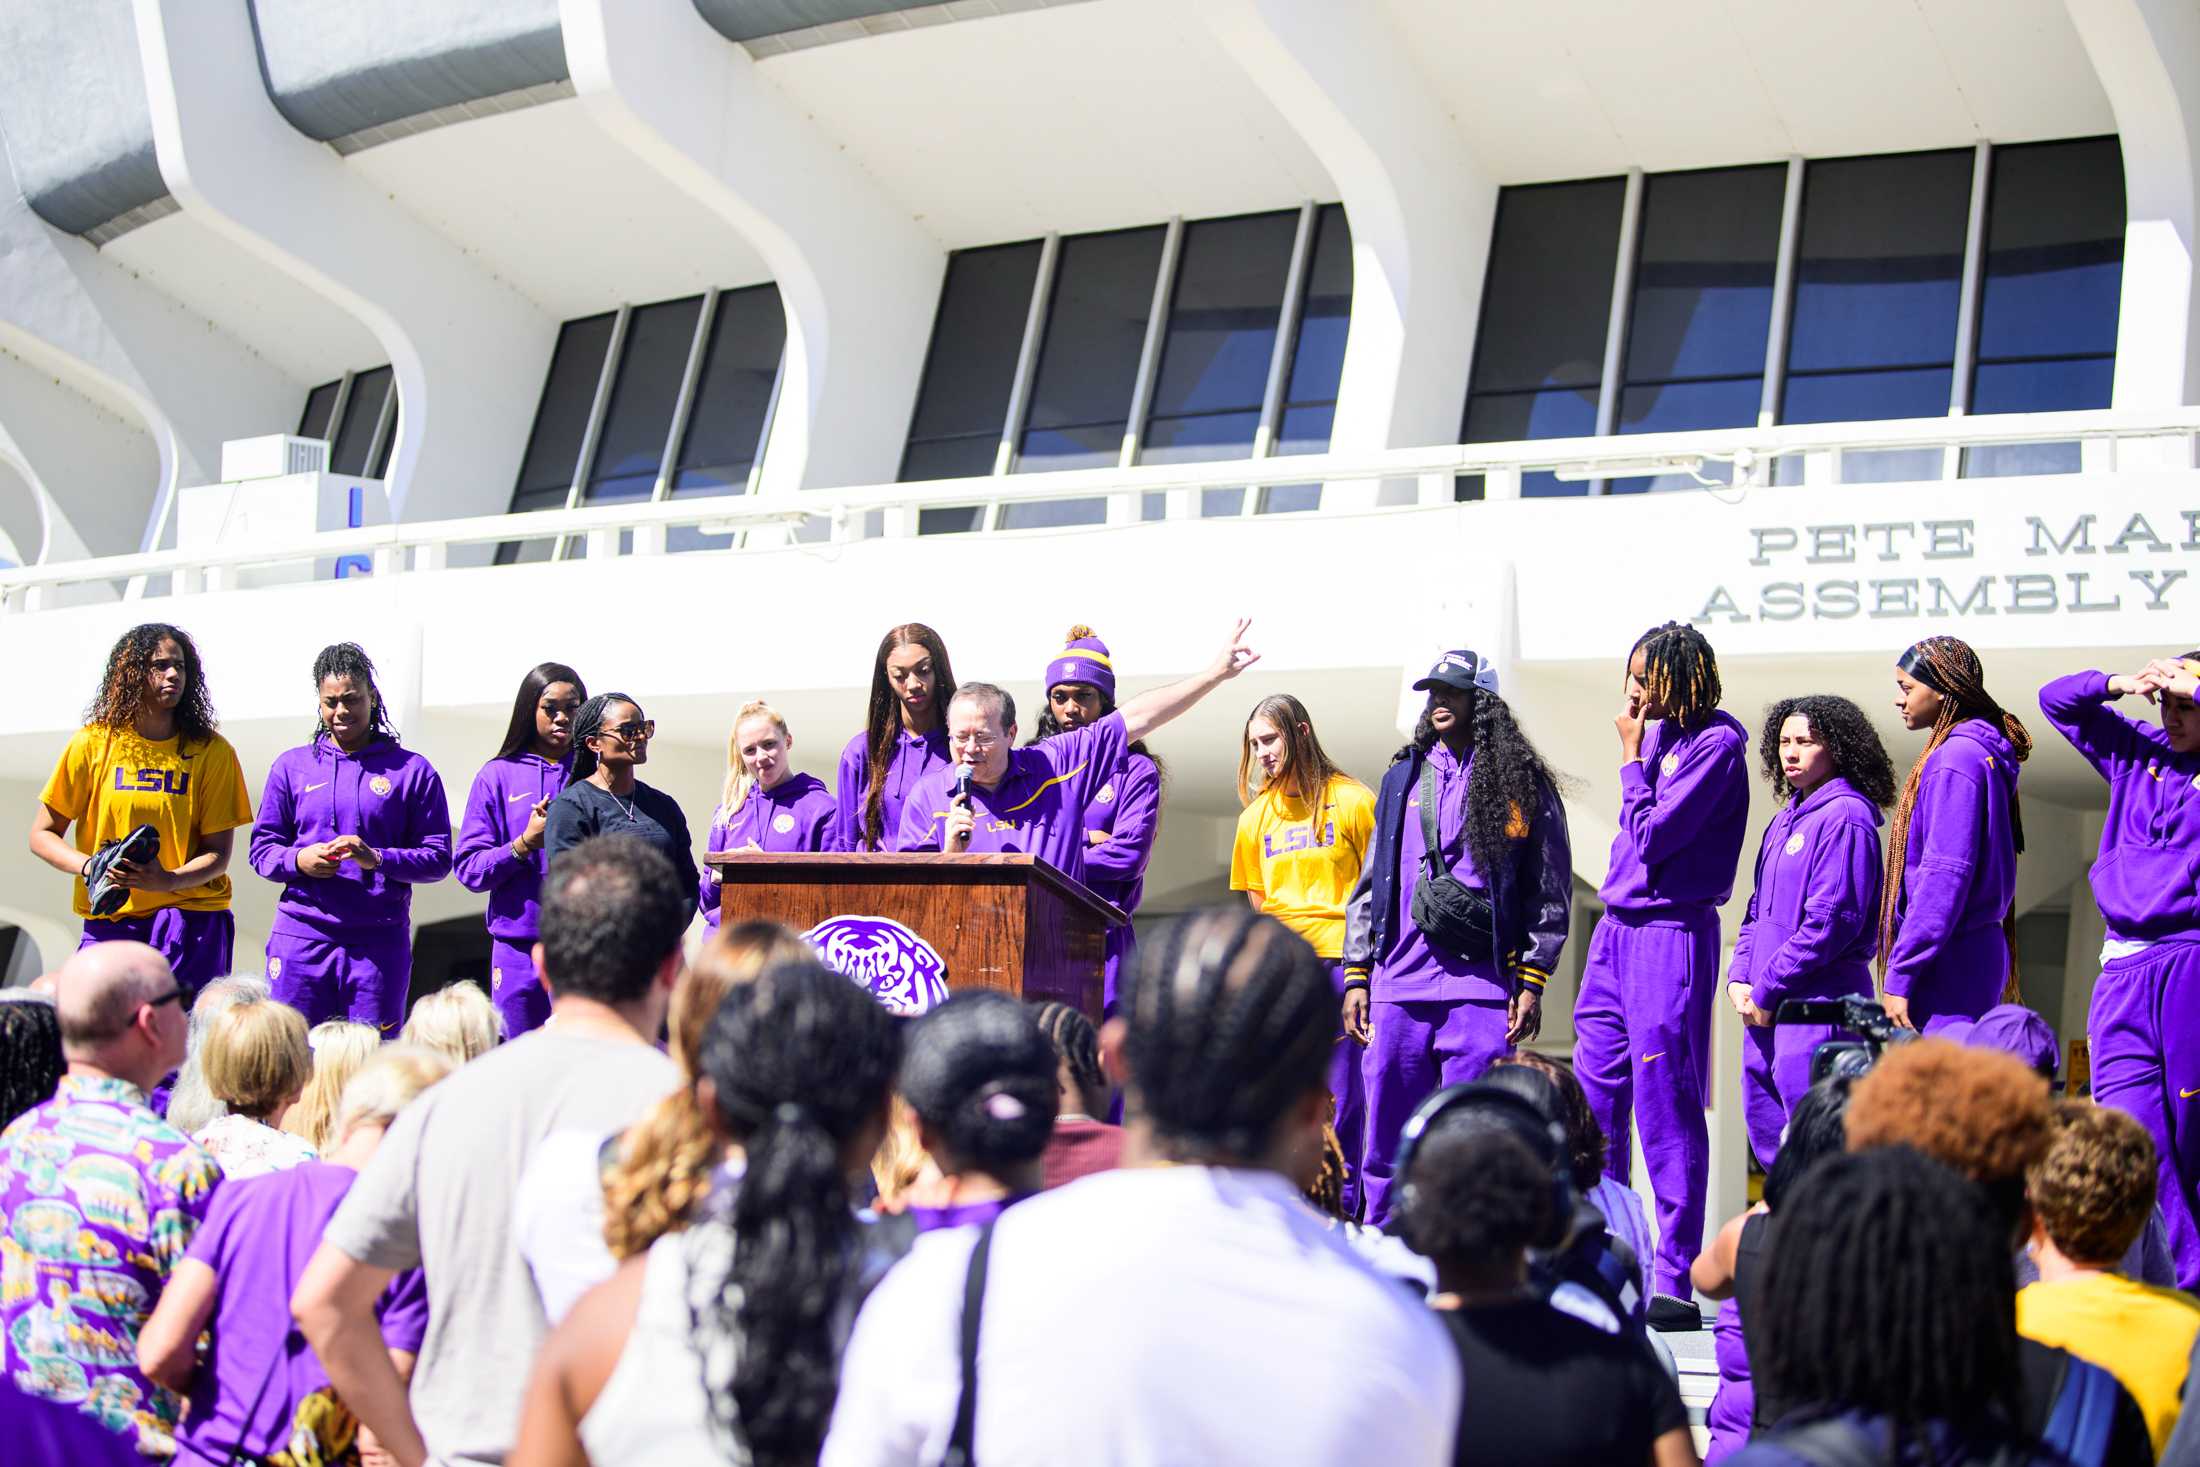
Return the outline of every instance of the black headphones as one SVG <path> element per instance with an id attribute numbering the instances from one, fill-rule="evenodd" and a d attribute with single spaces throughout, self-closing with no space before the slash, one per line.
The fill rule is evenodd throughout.
<path id="1" fill-rule="evenodd" d="M 1394 1230 L 1415 1191 L 1412 1170 L 1423 1137 L 1443 1115 L 1465 1107 L 1488 1117 L 1521 1140 L 1541 1164 L 1548 1166 L 1552 1176 L 1551 1219 L 1545 1234 L 1532 1241 L 1535 1248 L 1552 1248 L 1567 1238 L 1579 1202 L 1572 1182 L 1566 1128 L 1543 1113 L 1533 1102 L 1507 1087 L 1483 1079 L 1444 1087 L 1423 1100 L 1406 1122 L 1401 1132 L 1387 1216 L 1381 1221 L 1385 1230 Z"/>

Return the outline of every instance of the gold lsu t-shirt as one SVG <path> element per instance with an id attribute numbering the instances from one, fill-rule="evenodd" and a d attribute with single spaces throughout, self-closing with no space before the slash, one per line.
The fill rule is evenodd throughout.
<path id="1" fill-rule="evenodd" d="M 1373 830 L 1375 799 L 1367 786 L 1340 774 L 1326 785 L 1318 815 L 1278 791 L 1263 789 L 1240 814 L 1232 851 L 1231 890 L 1262 892 L 1262 910 L 1306 939 L 1322 959 L 1335 960 L 1342 956 L 1346 906 L 1366 858 Z"/>
<path id="2" fill-rule="evenodd" d="M 206 741 L 146 740 L 133 730 L 93 726 L 80 729 L 64 750 L 40 797 L 43 803 L 73 823 L 72 844 L 87 856 L 141 824 L 151 824 L 160 835 L 160 863 L 171 871 L 190 859 L 202 837 L 248 825 L 253 818 L 238 758 L 229 742 L 217 734 Z M 227 873 L 203 885 L 173 892 L 133 891 L 117 916 L 139 916 L 170 906 L 190 910 L 223 910 L 230 905 L 231 883 Z M 79 917 L 90 915 L 88 891 L 81 877 L 74 885 L 73 907 Z"/>

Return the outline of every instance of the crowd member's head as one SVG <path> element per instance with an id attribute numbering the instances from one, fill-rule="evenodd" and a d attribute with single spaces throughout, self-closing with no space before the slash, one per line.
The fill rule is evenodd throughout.
<path id="1" fill-rule="evenodd" d="M 65 1068 L 56 1005 L 43 997 L 9 995 L 0 999 L 0 1131 L 17 1117 L 51 1099 Z"/>
<path id="2" fill-rule="evenodd" d="M 610 778 L 631 777 L 636 766 L 646 763 L 656 727 L 633 697 L 616 691 L 590 697 L 575 715 L 572 728 L 572 778 L 576 781 L 588 779 L 602 769 Z"/>
<path id="3" fill-rule="evenodd" d="M 1330 780 L 1343 772 L 1325 751 L 1313 727 L 1310 714 L 1300 700 L 1289 694 L 1274 694 L 1259 701 L 1249 715 L 1242 733 L 1236 786 L 1242 804 L 1249 804 L 1256 792 L 1273 788 L 1297 803 L 1316 807 Z"/>
<path id="4" fill-rule="evenodd" d="M 1770 1254 L 1750 1319 L 1751 1354 L 1761 1388 L 1801 1409 L 1860 1412 L 1916 1429 L 1938 1420 L 1989 1432 L 1993 1419 L 2013 1417 L 2019 1370 L 2007 1233 L 2003 1223 L 1960 1176 L 1915 1149 L 1885 1145 L 1822 1160 L 1782 1211 L 1778 1245 Z M 1860 1086 L 1852 1119 L 1866 1098 Z"/>
<path id="5" fill-rule="evenodd" d="M 702 1054 L 703 1094 L 729 1139 L 746 1151 L 746 1170 L 725 1218 L 713 1220 L 701 1242 L 714 1245 L 723 1280 L 693 1311 L 697 1353 L 705 1360 L 714 1426 L 731 1456 L 736 1443 L 757 1463 L 811 1461 L 819 1451 L 837 1388 L 835 1322 L 859 1263 L 850 1182 L 881 1138 L 901 1046 L 894 1021 L 863 989 L 809 957 L 779 960 L 730 990 L 708 1029 Z M 698 1284 L 711 1277 L 708 1260 L 695 1265 Z"/>
<path id="6" fill-rule="evenodd" d="M 950 754 L 958 763 L 970 765 L 978 782 L 991 787 L 1006 776 L 1018 725 L 1014 698 L 1005 690 L 991 683 L 969 682 L 956 688 L 948 704 L 946 725 Z"/>
<path id="7" fill-rule="evenodd" d="M 64 1054 L 71 1071 L 101 1074 L 124 1081 L 148 1093 L 184 1060 L 187 1022 L 182 1009 L 183 991 L 165 958 L 155 949 L 137 942 L 109 941 L 78 950 L 63 966 L 59 976 L 58 1017 Z"/>
<path id="8" fill-rule="evenodd" d="M 317 733 L 325 733 L 345 752 L 356 751 L 377 736 L 397 739 L 377 683 L 375 665 L 361 646 L 346 641 L 323 648 L 314 661 L 313 672 L 318 714 Z"/>
<path id="9" fill-rule="evenodd" d="M 1047 1002 L 1034 1011 L 1035 1020 L 1051 1044 L 1058 1059 L 1057 1082 L 1060 1115 L 1104 1118 L 1111 1107 L 1114 1091 L 1101 1062 L 1098 1031 L 1083 1011 L 1063 1002 Z"/>
<path id="10" fill-rule="evenodd" d="M 738 710 L 728 743 L 727 769 L 721 793 L 721 804 L 727 813 L 740 811 L 752 791 L 774 789 L 794 773 L 791 760 L 792 740 L 785 719 L 768 701 L 751 699 Z"/>
<path id="11" fill-rule="evenodd" d="M 1116 676 L 1107 644 L 1089 627 L 1078 623 L 1066 633 L 1063 651 L 1049 662 L 1045 675 L 1045 701 L 1035 722 L 1034 742 L 1093 723 L 1117 710 Z M 1130 752 L 1153 757 L 1143 740 L 1129 745 Z"/>
<path id="12" fill-rule="evenodd" d="M 1559 1224 L 1549 1168 L 1512 1129 L 1476 1109 L 1461 1107 L 1439 1114 L 1419 1139 L 1405 1184 L 1398 1189 L 1395 1214 L 1406 1245 L 1435 1264 L 1439 1289 L 1468 1295 L 1521 1286 L 1527 1278 L 1529 1248 L 1547 1240 Z"/>
<path id="13" fill-rule="evenodd" d="M 602 835 L 581 842 L 552 860 L 544 885 L 540 917 L 540 968 L 553 999 L 580 998 L 628 1012 L 644 1034 L 656 1034 L 682 961 L 681 942 L 690 919 L 689 894 L 667 858 L 648 843 L 627 835 Z"/>
<path id="14" fill-rule="evenodd" d="M 2048 1151 L 2028 1172 L 2028 1193 L 2034 1220 L 2033 1250 L 2041 1253 L 2049 1245 L 2071 1264 L 2092 1268 L 2114 1268 L 2144 1229 L 2156 1203 L 2158 1159 L 2152 1138 L 2138 1121 L 2122 1111 L 2069 1098 L 2057 1103 Z"/>
<path id="15" fill-rule="evenodd" d="M 339 1116 L 344 1088 L 381 1047 L 382 1036 L 376 1026 L 345 1020 L 329 1020 L 312 1027 L 307 1034 L 312 1056 L 312 1074 L 301 1097 L 284 1118 L 281 1128 L 304 1139 L 325 1157 L 340 1139 Z"/>
<path id="16" fill-rule="evenodd" d="M 1516 722 L 1508 704 L 1499 694 L 1497 673 L 1491 662 L 1468 649 L 1447 652 L 1413 688 L 1429 695 L 1414 732 L 1413 744 L 1425 753 L 1440 741 L 1475 751 L 1466 798 L 1466 831 L 1469 850 L 1479 871 L 1503 869 L 1512 842 L 1525 837 L 1555 777 Z"/>
<path id="17" fill-rule="evenodd" d="M 724 1139 L 698 1097 L 703 1045 L 710 1024 L 728 992 L 775 961 L 806 956 L 812 951 L 798 934 L 773 922 L 748 921 L 722 929 L 680 977 L 672 992 L 668 1017 L 668 1050 L 689 1082 L 666 1096 L 623 1138 L 617 1163 L 604 1174 L 605 1241 L 614 1258 L 642 1253 L 659 1237 L 684 1225 L 710 1185 L 712 1173 L 725 1149 Z"/>
<path id="18" fill-rule="evenodd" d="M 1154 1153 L 1179 1162 L 1266 1167 L 1307 1187 L 1320 1165 L 1321 1133 L 1331 1107 L 1325 1074 L 1338 1025 L 1336 1000 L 1328 975 L 1310 945 L 1279 923 L 1238 904 L 1196 910 L 1172 925 L 1163 941 L 1141 948 L 1136 976 L 1119 1015 L 1106 1026 L 1128 1063 L 1130 1116 Z"/>
<path id="19" fill-rule="evenodd" d="M 576 670 L 560 662 L 544 662 L 529 670 L 519 685 L 508 727 L 495 757 L 509 759 L 527 751 L 554 762 L 563 759 L 571 750 L 575 714 L 588 697 L 585 685 Z"/>
<path id="20" fill-rule="evenodd" d="M 358 1067 L 342 1089 L 333 1140 L 336 1146 L 350 1146 L 366 1132 L 375 1132 L 375 1138 L 393 1122 L 400 1111 L 423 1091 L 447 1076 L 455 1066 L 447 1054 L 402 1041 L 381 1047 Z"/>
<path id="21" fill-rule="evenodd" d="M 198 649 L 184 630 L 165 623 L 145 623 L 129 629 L 112 646 L 99 687 L 85 714 L 85 724 L 119 730 L 133 725 L 144 712 L 174 716 L 176 734 L 186 743 L 204 743 L 217 731 L 218 721 L 207 691 Z"/>
<path id="22" fill-rule="evenodd" d="M 941 694 L 957 686 L 945 644 L 936 631 L 916 622 L 891 628 L 882 638 L 875 657 L 865 722 L 865 783 L 860 805 L 860 838 L 865 849 L 879 849 L 882 843 L 883 792 L 897 741 L 902 732 L 926 733 L 941 722 Z"/>
<path id="23" fill-rule="evenodd" d="M 1023 1004 L 1002 993 L 981 990 L 959 993 L 913 1022 L 909 1030 L 898 1088 L 920 1120 L 922 1141 L 944 1175 L 989 1177 L 1012 1191 L 1038 1190 L 1037 1163 L 1051 1134 L 1057 1112 L 1059 1062 L 1055 1050 Z"/>
<path id="24" fill-rule="evenodd" d="M 1556 1115 L 1565 1129 L 1569 1174 L 1574 1187 L 1585 1194 L 1602 1179 L 1606 1148 L 1603 1132 L 1578 1080 L 1569 1066 L 1525 1049 L 1496 1060 L 1486 1078 L 1503 1084 L 1507 1078 L 1498 1073 L 1501 1069 L 1515 1067 L 1536 1072 L 1549 1080 L 1556 1097 Z"/>
<path id="25" fill-rule="evenodd" d="M 419 1044 L 446 1054 L 454 1064 L 463 1064 L 495 1047 L 504 1037 L 504 1018 L 478 983 L 460 980 L 424 997 L 414 1007 L 400 1035 L 401 1041 Z"/>
<path id="26" fill-rule="evenodd" d="M 1989 1009 L 1975 1021 L 1951 1024 L 1937 1034 L 1973 1047 L 1999 1051 L 2017 1059 L 2029 1069 L 2052 1082 L 2060 1066 L 2060 1054 L 2055 1032 L 2040 1015 L 2019 1003 L 2005 1003 Z"/>
<path id="27" fill-rule="evenodd" d="M 2023 1221 L 2026 1171 L 2045 1155 L 2053 1129 L 2049 1089 L 2042 1079 L 2005 1054 L 1929 1039 L 1888 1048 L 1874 1067 L 1853 1086 L 1846 1122 L 1847 1146 L 1853 1152 L 1900 1145 L 1914 1148 L 1984 1189 L 2008 1235 Z"/>
<path id="28" fill-rule="evenodd" d="M 1779 700 L 1767 709 L 1759 741 L 1759 762 L 1776 798 L 1784 800 L 1792 794 L 1807 795 L 1829 779 L 1839 776 L 1874 805 L 1884 809 L 1895 802 L 1892 762 L 1872 722 L 1853 701 L 1834 695 L 1810 695 Z"/>
<path id="29" fill-rule="evenodd" d="M 907 1100 L 897 1094 L 890 1103 L 887 1128 L 870 1162 L 870 1172 L 878 1206 L 889 1210 L 895 1207 L 921 1183 L 931 1182 L 940 1176 L 938 1165 L 924 1148 L 921 1122 Z"/>
<path id="30" fill-rule="evenodd" d="M 1819 1159 L 1843 1151 L 1847 1143 L 1847 1115 L 1854 1081 L 1848 1076 L 1832 1076 L 1811 1087 L 1797 1103 L 1782 1139 L 1781 1147 L 1763 1185 L 1763 1199 L 1769 1211 L 1779 1211 L 1797 1192 L 1799 1182 Z"/>
<path id="31" fill-rule="evenodd" d="M 238 974 L 215 980 L 201 990 L 191 1008 L 187 1026 L 186 1057 L 175 1082 L 165 1114 L 169 1122 L 189 1136 L 227 1112 L 227 1106 L 211 1094 L 206 1083 L 202 1063 L 205 1036 L 211 1026 L 237 1002 L 268 998 L 271 988 L 265 977 Z"/>
<path id="32" fill-rule="evenodd" d="M 1723 692 L 1715 655 L 1704 633 L 1690 625 L 1670 621 L 1642 633 L 1631 650 L 1627 673 L 1627 694 L 1641 718 L 1666 720 L 1683 730 L 1697 729 L 1718 708 Z"/>
<path id="33" fill-rule="evenodd" d="M 312 1058 L 305 1019 L 296 1009 L 270 998 L 249 998 L 234 1003 L 207 1029 L 201 1057 L 207 1089 L 233 1113 L 271 1126 L 301 1095 L 311 1074 Z"/>

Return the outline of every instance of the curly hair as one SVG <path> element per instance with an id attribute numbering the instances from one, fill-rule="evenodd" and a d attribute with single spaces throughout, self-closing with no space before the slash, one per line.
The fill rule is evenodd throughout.
<path id="1" fill-rule="evenodd" d="M 2053 1119 L 2048 1082 L 2011 1055 L 1928 1038 L 1891 1048 L 1853 1089 L 1846 1119 L 1847 1145 L 1852 1153 L 1887 1146 L 1911 1146 L 1985 1189 L 2013 1228 L 2022 1211 L 2024 1177 L 2049 1149 Z"/>
<path id="2" fill-rule="evenodd" d="M 2045 1156 L 2028 1171 L 2028 1193 L 2037 1217 L 2056 1247 L 2074 1263 L 2113 1266 L 2139 1236 L 2155 1206 L 2158 1158 L 2152 1138 L 2138 1121 L 2122 1111 L 2068 1098 L 2055 1105 L 2052 1139 Z"/>
<path id="3" fill-rule="evenodd" d="M 1808 695 L 1781 699 L 1767 707 L 1759 740 L 1760 765 L 1777 799 L 1785 800 L 1792 793 L 1779 757 L 1783 725 L 1789 717 L 1803 716 L 1813 738 L 1827 750 L 1832 759 L 1834 775 L 1841 777 L 1874 805 L 1883 809 L 1892 806 L 1896 797 L 1892 762 L 1877 732 L 1864 712 L 1853 701 L 1834 695 Z"/>
<path id="4" fill-rule="evenodd" d="M 1550 1168 L 1512 1131 L 1461 1107 L 1437 1116 L 1422 1138 L 1414 1159 L 1412 1184 L 1401 1189 L 1400 1234 L 1411 1250 L 1441 1265 L 1471 1265 L 1519 1255 L 1532 1244 L 1550 1235 L 1555 1205 Z"/>
<path id="5" fill-rule="evenodd" d="M 192 639 L 181 628 L 165 623 L 145 623 L 129 629 L 112 645 L 99 688 L 84 715 L 85 724 L 119 731 L 132 725 L 147 695 L 151 661 L 163 641 L 174 641 L 184 662 L 184 688 L 175 713 L 178 737 L 185 742 L 206 743 L 216 734 L 219 723 L 206 688 L 201 657 Z"/>
<path id="6" fill-rule="evenodd" d="M 1477 870 L 1490 880 L 1508 865 L 1513 843 L 1526 838 L 1544 806 L 1547 791 L 1555 789 L 1559 780 L 1518 726 L 1507 703 L 1499 695 L 1478 689 L 1471 693 L 1468 720 L 1476 753 L 1465 796 L 1467 847 Z M 1425 754 L 1439 741 L 1431 720 L 1432 695 L 1413 732 L 1413 746 Z"/>
<path id="7" fill-rule="evenodd" d="M 1492 1069 L 1509 1066 L 1535 1071 L 1549 1080 L 1559 1096 L 1559 1118 L 1566 1132 L 1569 1174 L 1576 1190 L 1587 1194 L 1602 1179 L 1607 1155 L 1607 1145 L 1602 1128 L 1572 1067 L 1530 1050 L 1520 1050 L 1494 1061 Z"/>

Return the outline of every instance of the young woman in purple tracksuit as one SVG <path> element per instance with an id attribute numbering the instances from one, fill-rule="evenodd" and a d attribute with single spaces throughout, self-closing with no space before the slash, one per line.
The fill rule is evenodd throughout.
<path id="1" fill-rule="evenodd" d="M 392 1034 L 403 1020 L 411 972 L 410 894 L 413 886 L 441 880 L 452 870 L 450 812 L 441 778 L 423 757 L 402 747 L 389 723 L 370 659 L 357 644 L 343 643 L 324 648 L 313 665 L 320 724 L 313 741 L 279 756 L 269 771 L 251 841 L 251 864 L 261 876 L 282 886 L 267 952 L 266 974 L 275 998 L 303 1012 L 309 1025 L 344 1017 Z"/>
<path id="2" fill-rule="evenodd" d="M 851 738 L 840 758 L 835 786 L 837 809 L 830 849 L 846 851 L 892 851 L 901 849 L 902 807 L 910 791 L 924 774 L 950 766 L 945 719 L 947 700 L 957 686 L 943 640 L 924 624 L 910 623 L 892 628 L 882 639 L 876 655 L 864 730 Z"/>
<path id="3" fill-rule="evenodd" d="M 544 851 L 549 806 L 565 785 L 570 771 L 574 717 L 588 695 L 580 675 L 564 663 L 545 662 L 528 671 L 519 688 L 507 732 L 497 753 L 475 775 L 457 838 L 455 872 L 461 886 L 488 896 L 486 923 L 492 945 L 491 980 L 493 1000 L 504 1019 L 506 1038 L 514 1038 L 543 1024 L 551 1003 L 534 970 L 532 951 L 538 937 L 538 901 L 547 861 Z"/>
<path id="4" fill-rule="evenodd" d="M 2108 930 L 2088 1018 L 2094 1100 L 2134 1114 L 2152 1135 L 2158 1157 L 2158 1199 L 2168 1230 L 2179 1288 L 2200 1288 L 2200 1035 L 2200 894 L 2194 885 L 2200 858 L 2200 678 L 2200 651 L 2176 660 L 2154 660 L 2132 675 L 2080 672 L 2051 682 L 2038 696 L 2049 720 L 2109 783 L 2109 811 L 2091 881 Z M 2112 705 L 2127 695 L 2146 698 L 2159 706 L 2160 727 L 2129 718 Z"/>
<path id="5" fill-rule="evenodd" d="M 1881 810 L 1895 802 L 1893 771 L 1888 754 L 1864 712 L 1846 698 L 1819 695 L 1785 699 L 1768 710 L 1758 749 L 1765 776 L 1783 803 L 1764 833 L 1751 896 L 1728 970 L 1727 995 L 1744 1023 L 1743 1100 L 1750 1146 L 1763 1167 L 1770 1169 L 1789 1119 L 1808 1088 L 1812 1054 L 1834 1031 L 1831 1025 L 1773 1024 L 1783 1000 L 1870 996 L 1883 865 L 1879 834 Z"/>
<path id="6" fill-rule="evenodd" d="M 815 776 L 792 769 L 792 740 L 783 717 L 767 702 L 754 699 L 740 707 L 729 743 L 727 777 L 705 843 L 705 853 L 743 850 L 782 853 L 828 850 L 837 806 L 831 791 Z M 720 886 L 715 868 L 705 867 L 699 882 L 700 907 L 712 932 L 720 927 Z"/>
<path id="7" fill-rule="evenodd" d="M 1631 652 L 1616 728 L 1621 746 L 1619 827 L 1601 894 L 1607 909 L 1592 936 L 1575 1008 L 1575 1070 L 1611 1148 L 1606 1173 L 1625 1182 L 1631 1171 L 1631 1126 L 1638 1117 L 1660 1225 L 1649 1323 L 1664 1330 L 1701 1327 L 1687 1279 L 1701 1242 L 1709 1155 L 1707 1119 L 1711 1007 L 1718 986 L 1719 907 L 1732 894 L 1748 810 L 1747 731 L 1718 707 L 1722 691 L 1713 650 L 1698 629 L 1670 622 L 1644 634 Z"/>
<path id="8" fill-rule="evenodd" d="M 1973 1020 L 2015 993 L 2014 916 L 2016 861 L 2024 846 L 2017 792 L 2019 766 L 2031 753 L 2030 733 L 1986 692 L 1978 654 L 1957 638 L 1935 636 L 1914 644 L 1897 663 L 1898 710 L 1907 728 L 1931 730 L 1925 750 L 1911 770 L 1892 817 L 1880 916 L 1883 1005 L 1896 1024 L 1926 1032 L 1949 1020 Z"/>

